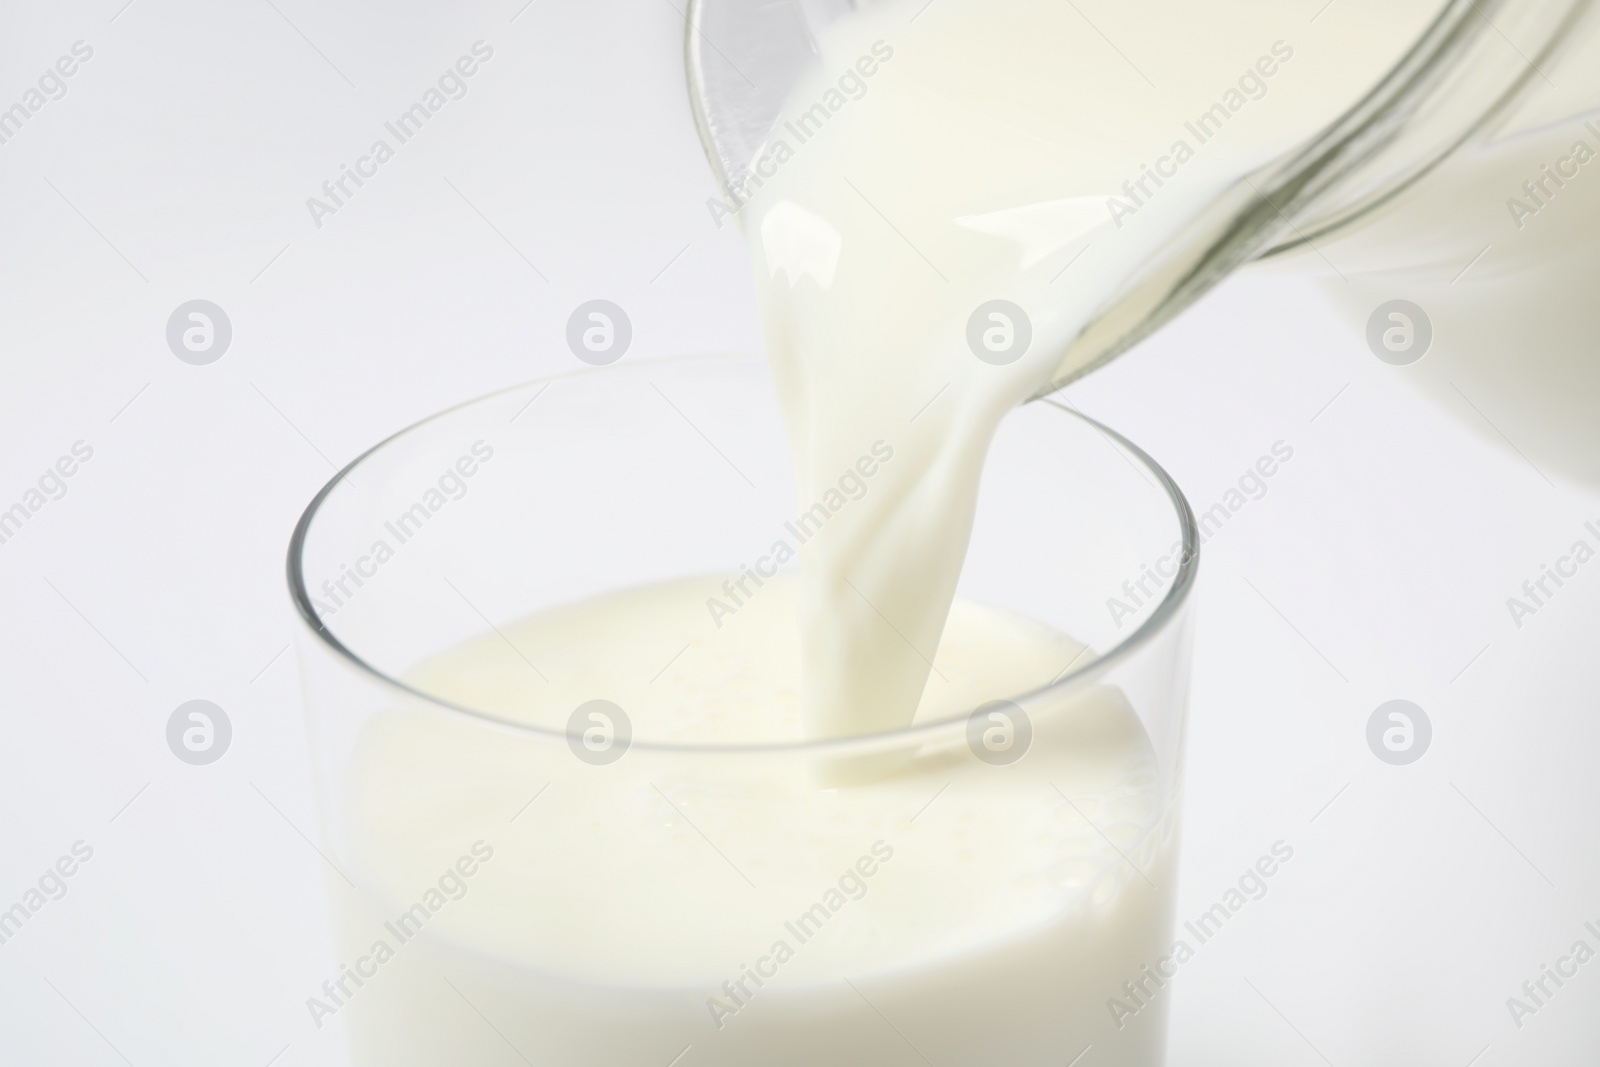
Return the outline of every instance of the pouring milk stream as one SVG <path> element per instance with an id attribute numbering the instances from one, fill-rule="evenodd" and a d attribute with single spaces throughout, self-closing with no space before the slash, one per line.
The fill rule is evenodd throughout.
<path id="1" fill-rule="evenodd" d="M 802 716 L 809 738 L 874 733 L 910 724 L 929 676 L 970 534 L 986 448 L 1004 414 L 1066 369 L 1092 364 L 1100 352 L 1075 341 L 1205 209 L 1253 172 L 1301 144 L 1342 113 L 1395 62 L 1398 46 L 1420 34 L 1435 6 L 1427 2 L 1352 3 L 1320 33 L 1305 34 L 1304 14 L 1270 2 L 1140 4 L 1136 25 L 1160 24 L 1163 32 L 1142 37 L 1139 66 L 1091 26 L 1074 6 L 1034 0 L 942 0 L 920 12 L 912 3 L 873 7 L 824 30 L 815 69 L 797 85 L 754 169 L 767 176 L 742 210 L 756 265 L 766 342 L 783 405 L 804 510 L 875 446 L 894 450 L 864 498 L 839 511 L 801 551 Z"/>

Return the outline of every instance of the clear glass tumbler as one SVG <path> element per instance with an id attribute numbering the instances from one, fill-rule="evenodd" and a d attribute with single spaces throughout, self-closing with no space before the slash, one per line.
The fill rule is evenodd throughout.
<path id="1" fill-rule="evenodd" d="M 599 368 L 513 388 L 438 414 L 378 444 L 335 477 L 306 509 L 289 547 L 289 588 L 305 623 L 299 645 L 339 970 L 306 1001 L 319 1026 L 344 1025 L 357 1065 L 901 1065 L 1059 1067 L 1093 1045 L 1094 1063 L 1152 1067 L 1163 1060 L 1189 654 L 1188 608 L 1198 544 L 1192 513 L 1170 478 L 1134 444 L 1058 403 L 1037 400 L 1007 418 L 990 454 L 970 554 L 917 723 L 899 732 L 821 743 L 753 738 L 734 714 L 716 739 L 681 735 L 672 713 L 681 704 L 793 703 L 797 666 L 787 654 L 793 566 L 775 546 L 796 540 L 794 487 L 772 383 L 760 358 L 702 357 Z M 608 597 L 633 605 L 639 588 L 666 590 L 651 609 L 568 626 L 572 605 Z M 739 673 L 760 641 L 776 678 Z M 1013 692 L 985 688 L 999 676 L 1036 679 Z M 700 602 L 727 599 L 745 580 L 731 617 Z"/>

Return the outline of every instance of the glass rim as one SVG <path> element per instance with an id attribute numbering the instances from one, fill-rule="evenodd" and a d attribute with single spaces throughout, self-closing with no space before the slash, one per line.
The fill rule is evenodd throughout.
<path id="1" fill-rule="evenodd" d="M 762 356 L 736 353 L 679 356 L 639 361 L 622 368 L 607 366 L 578 369 L 523 382 L 458 402 L 394 431 L 353 458 L 324 484 L 301 513 L 289 541 L 286 560 L 287 588 L 301 622 L 328 651 L 386 688 L 452 715 L 464 716 L 476 724 L 566 744 L 568 731 L 512 721 L 422 690 L 373 665 L 333 634 L 317 612 L 305 580 L 302 561 L 310 530 L 325 501 L 368 459 L 398 439 L 461 410 L 521 391 L 571 378 L 593 377 L 641 368 L 709 362 L 766 364 Z M 1046 405 L 1100 433 L 1154 480 L 1176 514 L 1181 535 L 1178 568 L 1163 598 L 1139 625 L 1105 651 L 1040 687 L 1003 698 L 1017 705 L 1085 690 L 1104 674 L 1146 645 L 1174 621 L 1190 596 L 1197 576 L 1201 543 L 1197 523 L 1187 499 L 1170 475 L 1145 451 L 1122 434 L 1048 394 L 1025 403 Z M 629 750 L 682 754 L 760 754 L 813 753 L 842 757 L 932 738 L 966 722 L 977 708 L 929 722 L 917 723 L 887 731 L 828 739 L 728 744 L 630 739 Z"/>

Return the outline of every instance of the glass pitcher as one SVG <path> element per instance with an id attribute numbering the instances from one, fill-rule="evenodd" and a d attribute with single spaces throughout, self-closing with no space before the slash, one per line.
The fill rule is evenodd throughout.
<path id="1" fill-rule="evenodd" d="M 1511 443 L 1547 481 L 1556 472 L 1600 484 L 1600 372 L 1580 310 L 1600 263 L 1600 180 L 1584 177 L 1600 152 L 1600 37 L 1593 0 L 1447 0 L 1390 71 L 1346 112 L 1302 145 L 1235 184 L 1083 331 L 1042 396 L 1130 348 L 1247 260 L 1300 256 L 1363 330 L 1374 353 L 1489 438 Z M 687 11 L 686 66 L 696 122 L 725 204 L 737 209 L 750 194 L 751 171 L 792 87 L 815 61 L 817 34 L 873 0 L 692 0 Z"/>

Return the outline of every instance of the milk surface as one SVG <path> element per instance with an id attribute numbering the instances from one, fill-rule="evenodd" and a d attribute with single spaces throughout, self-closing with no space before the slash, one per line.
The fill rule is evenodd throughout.
<path id="1" fill-rule="evenodd" d="M 844 788 L 818 788 L 808 759 L 784 750 L 648 752 L 648 744 L 705 737 L 727 746 L 801 740 L 795 581 L 775 579 L 724 634 L 705 636 L 703 601 L 722 577 L 630 590 L 545 613 L 468 642 L 421 665 L 407 681 L 428 694 L 558 733 L 536 741 L 424 710 L 370 720 L 348 773 L 357 894 L 336 881 L 341 963 L 372 974 L 339 1005 L 362 1065 L 521 1062 L 606 1065 L 669 1060 L 687 1047 L 682 1064 L 920 1064 L 915 1044 L 937 1049 L 940 1064 L 1054 1064 L 1068 1043 L 1100 1042 L 1107 1063 L 1147 1064 L 1162 1035 L 1159 1013 L 1118 1031 L 1103 1001 L 1167 949 L 1175 827 L 1144 729 L 1119 692 L 1106 687 L 1029 706 L 1035 734 L 1022 762 L 994 767 L 974 758 L 961 728 L 923 740 L 888 779 Z M 950 695 L 927 701 L 917 715 L 934 722 L 994 691 L 1020 692 L 1043 684 L 1084 652 L 1073 640 L 1002 609 L 958 600 L 935 662 Z M 580 763 L 560 737 L 579 693 L 626 705 L 636 747 L 608 767 Z M 654 683 L 663 635 L 700 635 Z M 511 646 L 540 649 L 551 682 L 540 681 Z M 473 873 L 428 896 L 465 856 Z"/>

